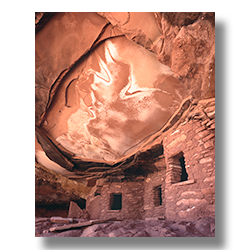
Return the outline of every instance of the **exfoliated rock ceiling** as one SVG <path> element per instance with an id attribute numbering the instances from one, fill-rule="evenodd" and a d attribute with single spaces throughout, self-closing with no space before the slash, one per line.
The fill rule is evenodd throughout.
<path id="1" fill-rule="evenodd" d="M 36 154 L 37 160 L 42 149 L 50 159 L 66 169 L 71 169 L 76 165 L 85 162 L 100 162 L 112 165 L 129 157 L 145 147 L 149 138 L 162 131 L 166 130 L 180 112 L 186 109 L 193 98 L 202 99 L 214 97 L 214 68 L 215 62 L 214 13 L 105 13 L 75 13 L 36 13 L 36 125 L 37 149 Z"/>

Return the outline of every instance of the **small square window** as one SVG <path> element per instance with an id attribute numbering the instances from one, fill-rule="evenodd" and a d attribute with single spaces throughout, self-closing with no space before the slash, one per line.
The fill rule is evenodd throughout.
<path id="1" fill-rule="evenodd" d="M 122 208 L 122 194 L 113 194 L 115 193 L 111 194 L 110 201 L 110 209 L 113 210 L 121 210 Z"/>

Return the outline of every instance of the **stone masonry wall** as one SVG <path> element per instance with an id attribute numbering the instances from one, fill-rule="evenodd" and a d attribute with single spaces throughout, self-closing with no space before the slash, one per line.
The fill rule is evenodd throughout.
<path id="1" fill-rule="evenodd" d="M 101 192 L 100 201 L 101 211 L 100 215 L 100 219 L 112 218 L 114 217 L 118 219 L 142 219 L 143 215 L 143 201 L 144 185 L 142 180 L 136 181 L 132 181 L 134 182 L 124 180 L 123 182 L 119 182 L 105 183 L 102 188 Z M 110 201 L 112 193 L 117 194 L 122 194 L 122 210 L 110 210 Z"/>
<path id="2" fill-rule="evenodd" d="M 166 164 L 166 171 L 165 206 L 165 215 L 167 220 L 186 220 L 191 221 L 201 217 L 215 215 L 215 100 L 213 97 L 212 99 L 200 101 L 189 115 L 185 122 L 178 126 L 175 131 L 169 131 L 166 133 L 163 141 Z M 186 171 L 188 175 L 188 180 L 180 182 L 180 178 L 181 168 L 174 157 L 183 154 L 185 161 Z"/>
<path id="3" fill-rule="evenodd" d="M 193 221 L 206 216 L 215 216 L 215 98 L 203 100 L 193 104 L 186 118 L 181 124 L 170 130 L 164 133 L 163 145 L 164 149 L 164 156 L 154 163 L 157 170 L 153 173 L 148 174 L 144 179 L 143 177 L 132 181 L 124 179 L 120 179 L 120 181 L 102 180 L 98 180 L 96 187 L 91 192 L 87 199 L 87 210 L 90 214 L 90 219 L 106 219 L 114 217 L 118 219 L 143 219 L 165 216 L 167 220 L 178 221 L 182 220 Z M 112 194 L 122 194 L 122 208 L 119 210 L 111 210 L 110 203 Z M 188 176 L 186 181 L 181 181 L 182 168 L 178 158 L 184 156 L 185 168 Z M 161 204 L 156 204 L 155 200 L 157 188 L 161 187 L 162 197 Z"/>
<path id="4" fill-rule="evenodd" d="M 144 207 L 145 213 L 144 218 L 161 217 L 165 215 L 165 201 L 164 197 L 165 183 L 165 177 L 166 171 L 165 158 L 162 158 L 161 160 L 156 163 L 156 165 L 159 171 L 149 174 L 146 179 L 145 177 L 144 188 Z M 157 198 L 153 188 L 161 186 L 162 194 L 162 203 L 161 205 L 157 204 L 156 206 L 155 202 L 155 198 L 156 200 Z"/>

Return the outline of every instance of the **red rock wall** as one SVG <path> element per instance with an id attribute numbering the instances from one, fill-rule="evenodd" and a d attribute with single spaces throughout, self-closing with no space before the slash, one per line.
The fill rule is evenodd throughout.
<path id="1" fill-rule="evenodd" d="M 211 98 L 215 96 L 215 17 L 215 13 L 177 12 L 173 13 L 155 13 L 155 15 L 161 30 L 163 43 L 160 51 L 157 52 L 159 61 L 166 65 L 170 66 L 175 75 L 183 85 L 187 87 L 189 93 L 196 98 L 200 99 Z"/>
<path id="2" fill-rule="evenodd" d="M 166 164 L 166 168 L 165 211 L 165 215 L 168 220 L 194 220 L 201 217 L 213 215 L 215 214 L 215 128 L 215 104 L 214 99 L 199 102 L 196 108 L 190 113 L 189 118 L 174 131 L 172 130 L 167 132 L 163 141 Z M 183 152 L 185 159 L 186 170 L 188 175 L 188 181 L 179 182 L 177 177 L 178 171 L 173 170 L 178 168 L 177 164 L 171 158 L 181 152 Z"/>
<path id="3" fill-rule="evenodd" d="M 98 14 L 106 18 L 113 25 L 120 28 L 119 29 L 125 34 L 127 38 L 141 45 L 145 48 L 157 54 L 158 60 L 164 64 L 169 66 L 183 85 L 187 87 L 189 93 L 195 97 L 201 99 L 214 97 L 215 93 L 215 12 L 166 12 L 142 13 L 134 12 L 113 13 L 107 12 Z"/>

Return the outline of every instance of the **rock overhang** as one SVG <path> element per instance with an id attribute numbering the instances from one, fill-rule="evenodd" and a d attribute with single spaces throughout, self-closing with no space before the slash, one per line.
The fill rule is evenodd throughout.
<path id="1" fill-rule="evenodd" d="M 69 170 L 80 169 L 87 169 L 91 166 L 96 165 L 117 166 L 122 162 L 128 163 L 141 152 L 149 150 L 153 146 L 161 143 L 161 134 L 175 124 L 190 106 L 192 98 L 190 88 L 177 72 L 172 72 L 164 55 L 166 48 L 166 25 L 165 16 L 160 13 L 52 13 L 49 20 L 36 33 L 36 124 L 38 140 L 47 156 L 61 166 Z M 196 13 L 193 22 L 202 19 L 204 15 Z M 143 18 L 149 22 L 142 22 Z M 181 18 L 186 18 L 184 13 Z M 205 24 L 206 28 L 211 26 Z M 185 20 L 184 25 L 188 25 Z M 171 66 L 175 66 L 175 61 Z"/>

